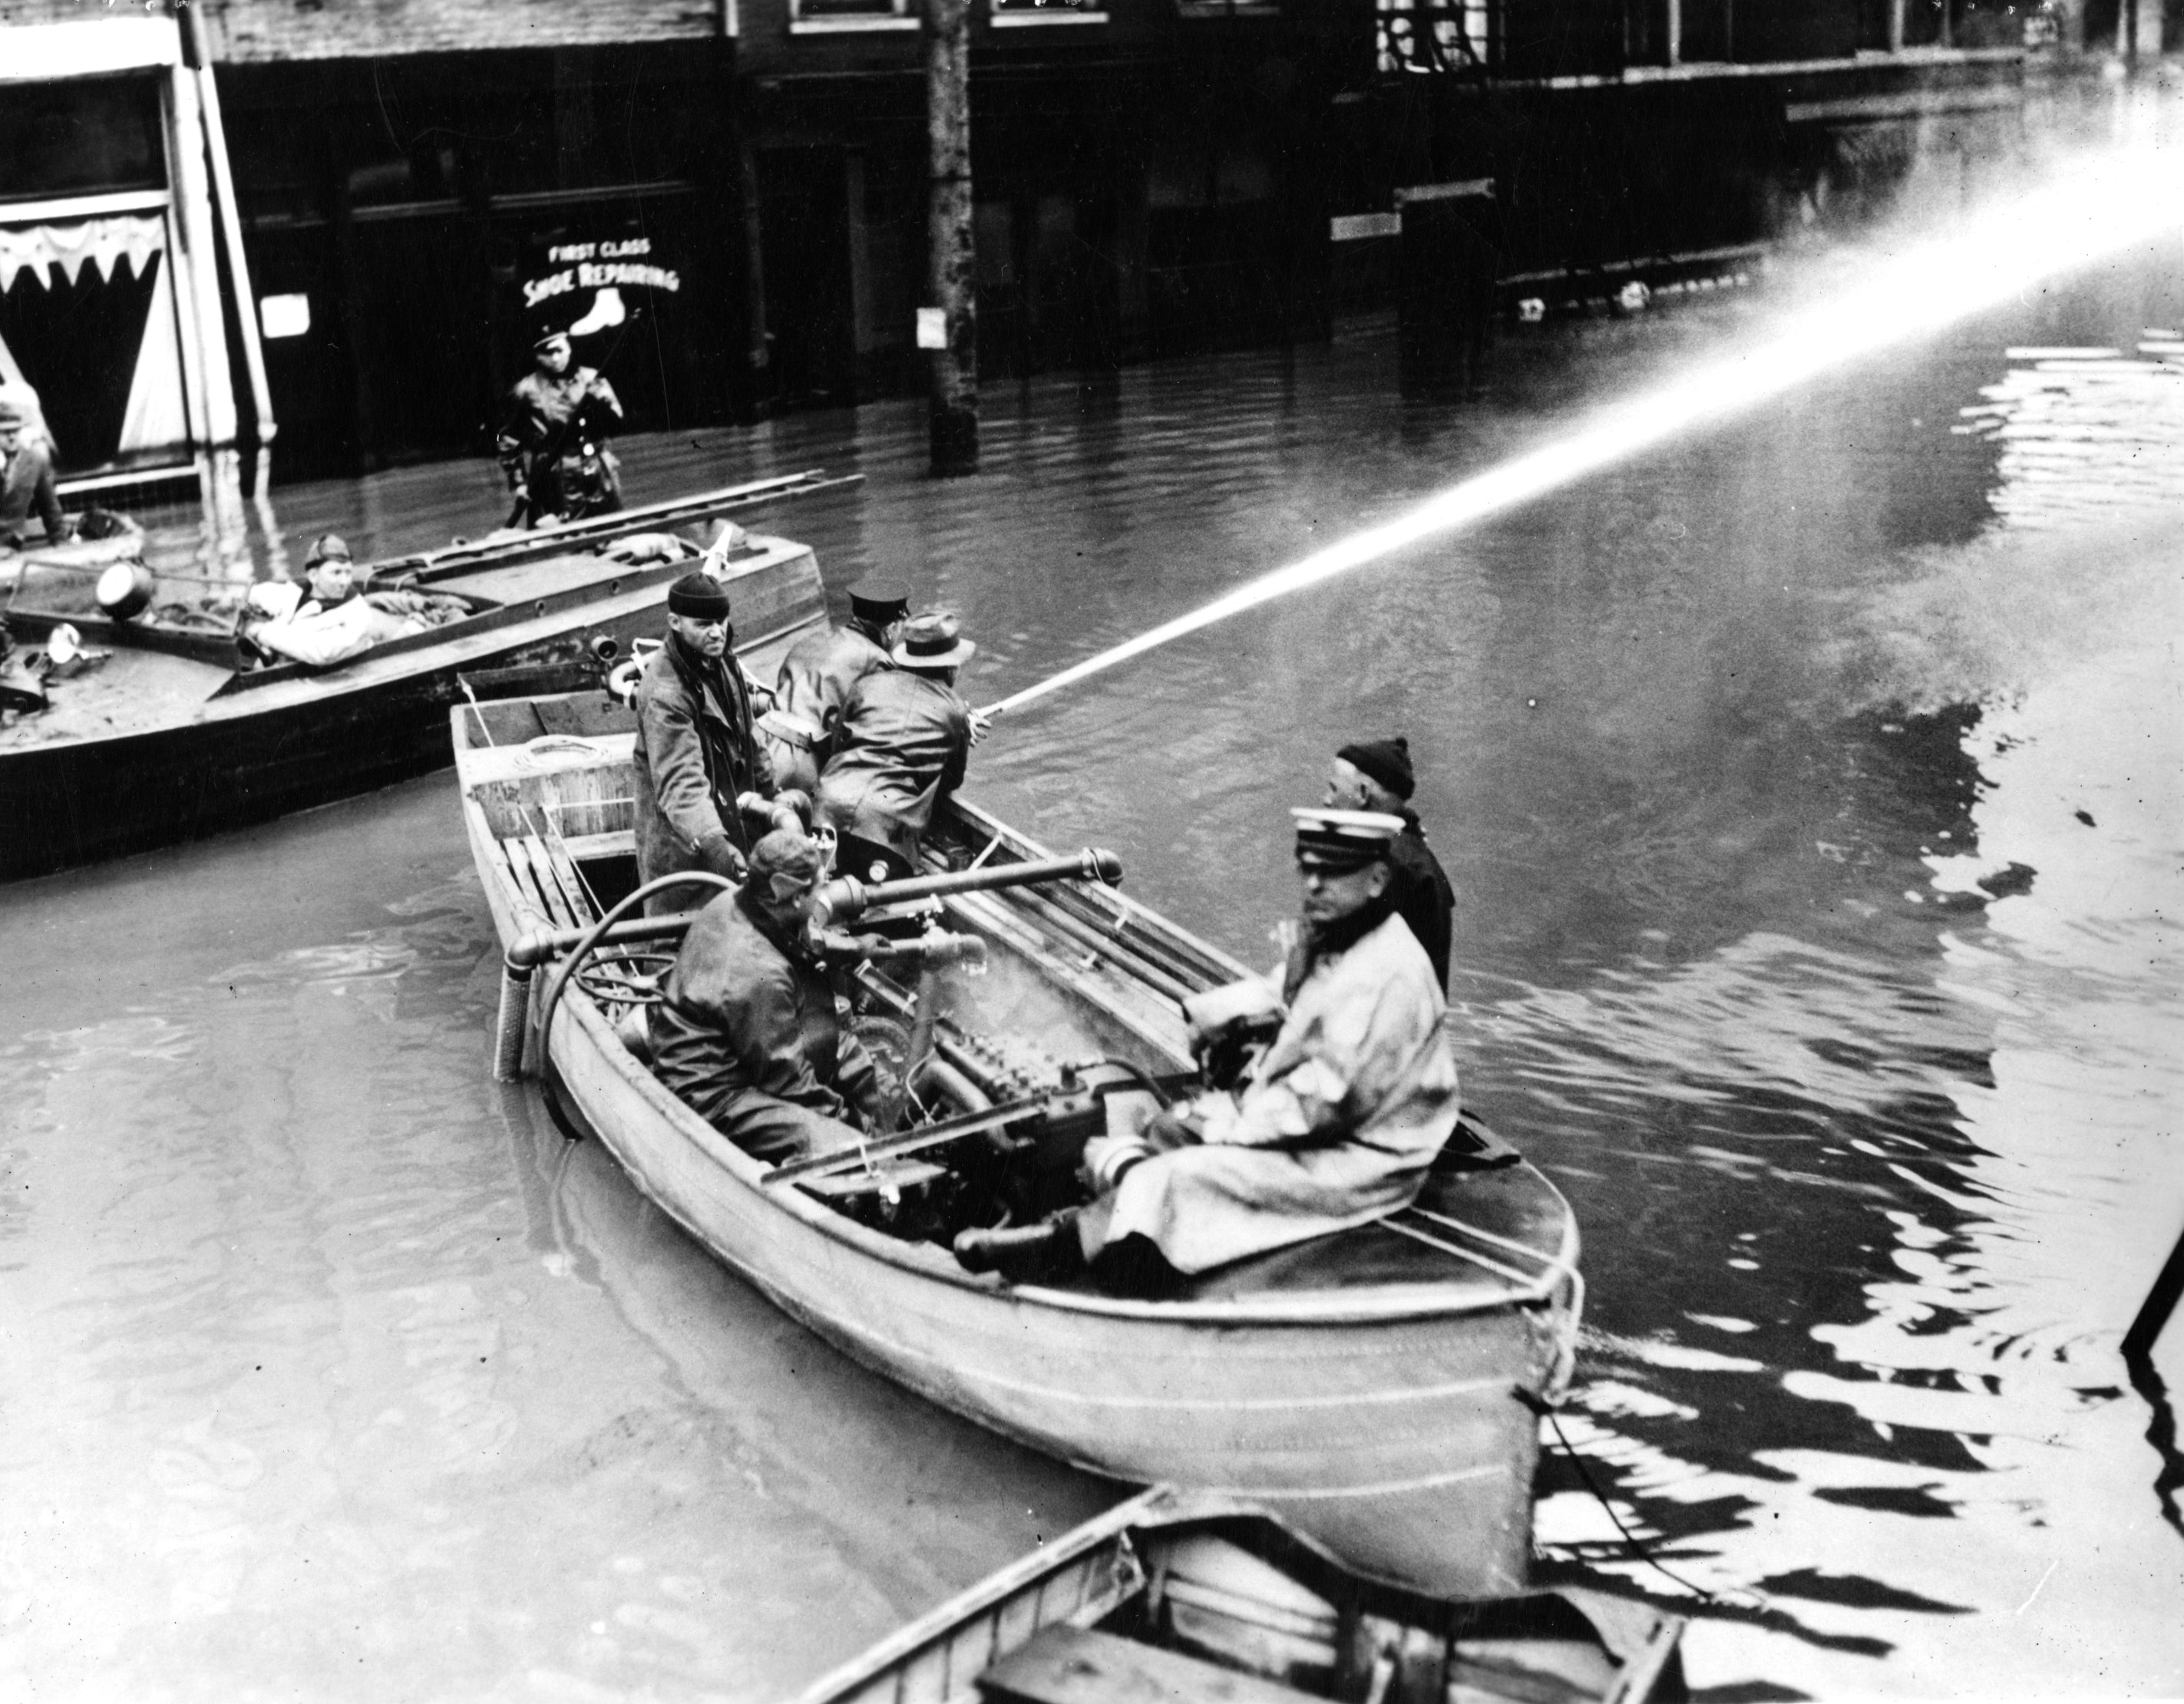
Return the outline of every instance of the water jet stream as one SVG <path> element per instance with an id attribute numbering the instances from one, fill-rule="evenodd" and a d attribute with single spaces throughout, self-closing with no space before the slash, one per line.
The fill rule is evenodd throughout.
<path id="1" fill-rule="evenodd" d="M 1694 429 L 1727 420 L 1811 379 L 1999 305 L 2042 281 L 2178 228 L 2184 206 L 2177 159 L 2146 148 L 2107 153 L 2024 198 L 1992 205 L 1949 237 L 1927 242 L 1869 269 L 1854 289 L 1804 311 L 1772 335 L 1707 362 L 1681 377 L 1603 409 L 1576 431 L 1463 481 L 1390 521 L 1362 530 L 985 707 L 987 717 L 1013 710 L 1216 622 L 1376 560 L 1410 544 L 1511 510 Z"/>

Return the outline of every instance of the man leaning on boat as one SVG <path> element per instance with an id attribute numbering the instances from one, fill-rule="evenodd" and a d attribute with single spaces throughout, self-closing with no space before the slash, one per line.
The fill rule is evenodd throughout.
<path id="1" fill-rule="evenodd" d="M 1249 1068 L 1238 1094 L 1215 1091 L 1159 1114 L 1139 1136 L 1100 1137 L 1086 1145 L 1085 1172 L 1098 1190 L 1093 1203 L 1028 1228 L 963 1233 L 954 1245 L 963 1266 L 1022 1281 L 1056 1281 L 1087 1266 L 1105 1289 L 1158 1296 L 1211 1267 L 1370 1222 L 1410 1204 L 1458 1122 L 1458 1077 L 1442 1026 L 1445 1003 L 1427 956 L 1395 908 L 1390 853 L 1403 819 L 1377 812 L 1298 810 L 1295 856 L 1304 886 L 1302 935 L 1277 976 L 1282 1021 L 1272 1043 Z"/>
<path id="2" fill-rule="evenodd" d="M 772 1164 L 855 1144 L 858 1137 L 849 1119 L 878 1128 L 884 1116 L 887 1098 L 879 1073 L 862 1044 L 842 1025 L 811 919 L 824 869 L 820 849 L 799 830 L 777 829 L 762 837 L 751 851 L 744 886 L 710 903 L 688 929 L 660 1004 L 649 1012 L 648 1035 L 655 1074 L 665 1085 L 744 1151 Z"/>
<path id="3" fill-rule="evenodd" d="M 641 880 L 694 869 L 738 882 L 744 876 L 753 838 L 749 817 L 777 827 L 801 826 L 807 799 L 777 789 L 769 756 L 756 738 L 752 706 L 741 671 L 728 656 L 733 639 L 728 593 L 703 571 L 685 575 L 669 589 L 669 634 L 643 673 L 634 698 L 639 727 L 633 753 L 636 841 Z M 653 912 L 671 912 L 688 907 L 693 894 L 669 889 L 647 903 Z"/>

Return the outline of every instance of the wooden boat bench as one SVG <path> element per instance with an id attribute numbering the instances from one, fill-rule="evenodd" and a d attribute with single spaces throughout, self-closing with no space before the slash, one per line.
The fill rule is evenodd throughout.
<path id="1" fill-rule="evenodd" d="M 1095 1630 L 1057 1624 L 1047 1628 L 976 1677 L 975 1684 L 987 1704 L 1300 1704 L 1314 1695 L 1185 1655 Z"/>

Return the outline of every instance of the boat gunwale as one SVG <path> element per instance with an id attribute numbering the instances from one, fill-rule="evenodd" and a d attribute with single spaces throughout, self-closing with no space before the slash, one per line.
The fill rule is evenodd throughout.
<path id="1" fill-rule="evenodd" d="M 545 1050 L 559 1069 L 563 1048 L 582 1045 L 662 1121 L 670 1134 L 725 1171 L 735 1182 L 808 1228 L 905 1274 L 990 1299 L 1001 1306 L 1031 1306 L 1056 1312 L 1135 1322 L 1268 1329 L 1377 1324 L 1552 1309 L 1575 1259 L 1576 1221 L 1565 1203 L 1557 1256 L 1539 1255 L 1544 1272 L 1530 1284 L 1485 1290 L 1474 1281 L 1443 1280 L 1368 1288 L 1267 1293 L 1247 1299 L 1167 1301 L 1105 1296 L 1036 1285 L 1009 1285 L 997 1277 L 965 1272 L 937 1248 L 900 1241 L 857 1222 L 800 1190 L 766 1182 L 770 1168 L 737 1149 L 677 1097 L 623 1046 L 599 1005 L 572 984 L 565 989 Z M 467 705 L 449 711 L 464 808 L 476 836 L 499 841 L 463 777 L 469 742 Z M 632 1175 L 632 1182 L 699 1242 L 755 1280 L 756 1274 L 675 1205 L 655 1195 Z M 496 871 L 480 871 L 482 878 L 500 882 L 512 916 L 532 910 L 528 901 Z M 556 767 L 560 775 L 596 766 L 580 763 Z M 601 1129 L 601 1139 L 619 1155 L 616 1139 Z M 1166 927 L 1158 913 L 1143 912 L 1148 921 Z"/>
<path id="2" fill-rule="evenodd" d="M 933 1646 L 981 1613 L 995 1610 L 1086 1556 L 1125 1541 L 1132 1530 L 1235 1515 L 1266 1515 L 1265 1510 L 1220 1493 L 1185 1490 L 1163 1483 L 1133 1495 L 1062 1535 L 1053 1545 L 1034 1549 L 963 1589 L 846 1662 L 825 1673 L 794 1696 L 789 1704 L 826 1704 L 854 1694 Z"/>
<path id="3" fill-rule="evenodd" d="M 398 690 L 447 668 L 487 667 L 499 650 L 552 642 L 563 633 L 640 611 L 657 603 L 657 585 L 647 582 L 595 600 L 574 602 L 542 615 L 522 615 L 518 621 L 482 627 L 462 622 L 370 649 L 337 665 L 267 678 L 260 689 L 231 690 L 237 680 L 249 678 L 238 672 L 181 716 L 136 727 L 20 745 L 0 741 L 0 760 L 12 753 L 97 752 L 131 740 L 166 736 L 180 731 L 207 728 L 378 691 Z M 767 645 L 825 621 L 824 610 L 793 615 L 781 625 L 758 634 L 738 650 Z M 501 642 L 479 647 L 477 657 L 451 658 L 437 654 L 440 647 L 460 647 L 486 638 Z M 390 656 L 400 667 L 360 672 Z"/>

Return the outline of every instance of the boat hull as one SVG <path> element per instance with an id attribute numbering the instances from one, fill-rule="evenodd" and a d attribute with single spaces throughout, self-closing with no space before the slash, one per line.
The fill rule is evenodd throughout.
<path id="1" fill-rule="evenodd" d="M 1273 1510 L 1370 1576 L 1436 1594 L 1485 1595 L 1518 1590 L 1526 1576 L 1539 1423 L 1532 1403 L 1565 1374 L 1574 1320 L 1574 1228 L 1553 1188 L 1524 1167 L 1527 1187 L 1552 1206 L 1538 1284 L 1320 1290 L 1154 1303 L 1004 1284 L 965 1273 L 942 1248 L 886 1237 L 777 1183 L 672 1095 L 621 1045 L 606 1012 L 572 989 L 551 1016 L 549 1091 L 582 1117 L 641 1190 L 716 1256 L 835 1346 L 890 1378 L 993 1430 L 1095 1473 L 1137 1483 L 1163 1481 L 1237 1495 Z M 1188 1065 L 1177 1008 L 1047 952 L 979 894 L 950 900 L 950 926 L 981 933 L 994 963 L 980 1003 L 1034 1025 L 1067 1011 L 1079 1048 L 1161 1072 Z M 488 805 L 521 753 L 464 752 L 465 821 L 503 945 L 553 924 L 513 883 Z"/>
<path id="2" fill-rule="evenodd" d="M 631 1061 L 596 1008 L 578 998 L 556 1019 L 552 1057 L 563 1089 L 638 1187 L 717 1257 L 837 1347 L 897 1382 L 994 1430 L 1089 1470 L 1135 1483 L 1165 1481 L 1239 1495 L 1273 1509 L 1368 1574 L 1439 1594 L 1485 1595 L 1519 1590 L 1525 1578 L 1538 1419 L 1520 1397 L 1549 1378 L 1556 1350 L 1549 1325 L 1530 1310 L 1498 1309 L 1475 1316 L 1252 1323 L 1178 1320 L 1148 1305 L 1059 1307 L 1044 1294 L 963 1278 L 932 1259 L 883 1264 L 839 1228 L 785 1210 L 757 1169 Z"/>
<path id="3" fill-rule="evenodd" d="M 14 745 L 0 755 L 0 881 L 17 879 L 181 843 L 350 797 L 443 768 L 453 760 L 448 713 L 465 698 L 464 678 L 485 696 L 493 695 L 493 676 L 560 665 L 573 675 L 597 641 L 610 641 L 625 654 L 635 638 L 660 637 L 669 572 L 628 573 L 605 594 L 540 603 L 537 613 L 437 643 L 369 654 L 338 669 L 214 696 L 188 717 L 131 732 Z M 789 633 L 823 618 L 823 592 L 809 549 L 783 542 L 731 584 L 739 615 L 766 634 Z"/>

